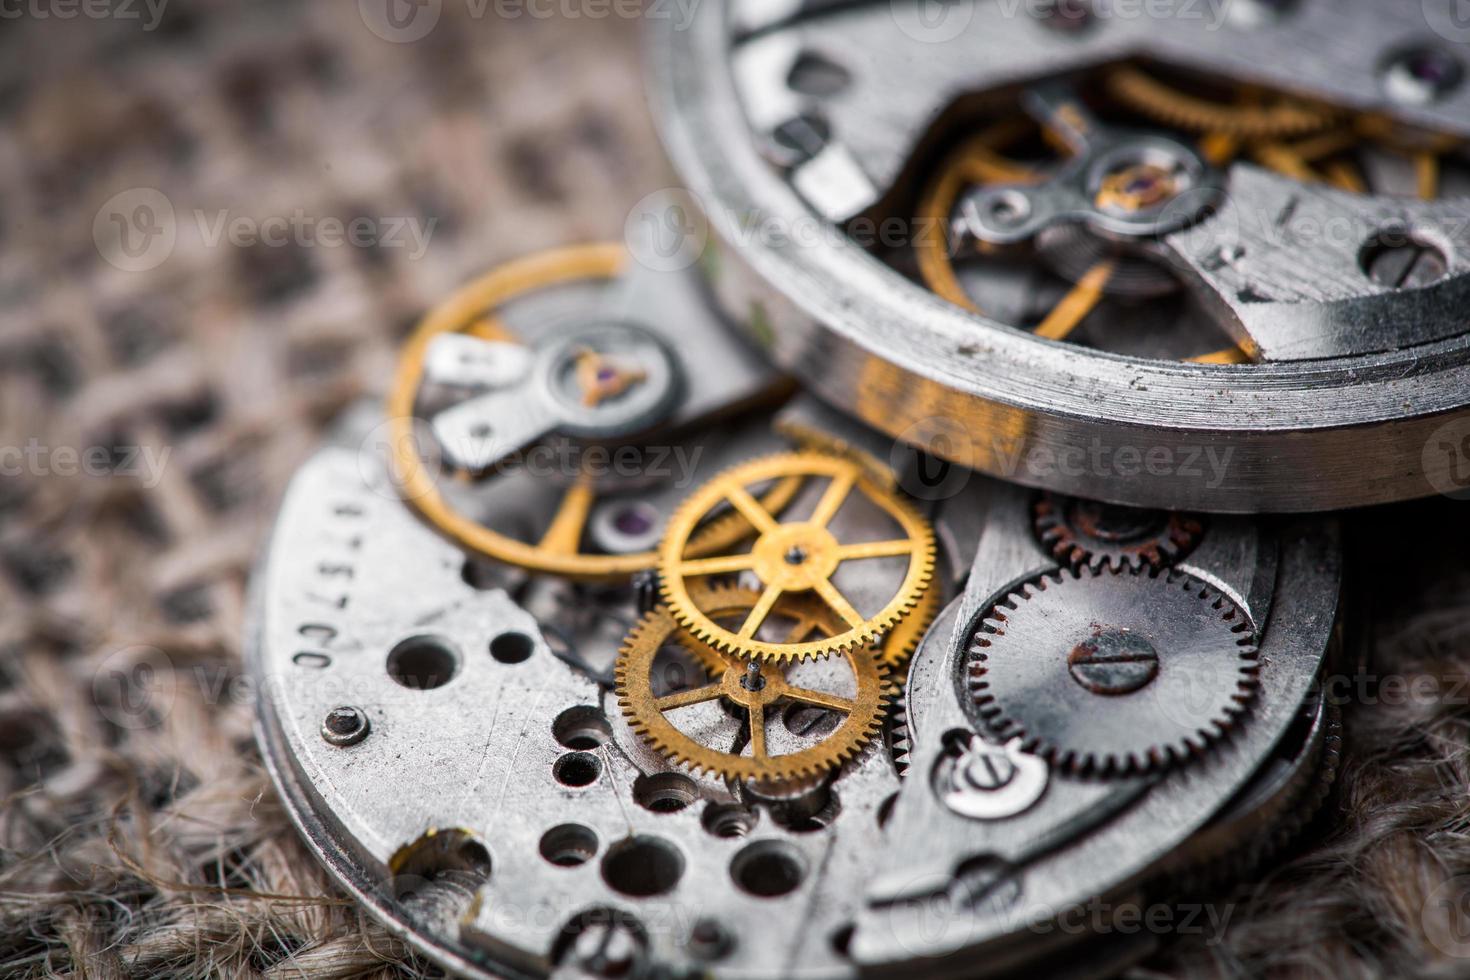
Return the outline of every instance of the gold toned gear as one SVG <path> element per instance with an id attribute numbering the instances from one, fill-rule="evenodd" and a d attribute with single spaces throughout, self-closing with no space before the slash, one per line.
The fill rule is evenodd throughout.
<path id="1" fill-rule="evenodd" d="M 876 650 L 877 659 L 888 668 L 900 668 L 907 662 L 937 615 L 942 597 L 938 589 L 932 587 L 926 590 L 916 607 L 885 634 Z M 723 619 L 750 610 L 760 597 L 757 591 L 736 586 L 715 586 L 694 595 L 696 603 L 713 619 Z M 824 629 L 829 636 L 842 628 L 834 613 L 822 603 L 810 602 L 797 604 L 782 611 L 791 621 L 790 634 L 807 636 L 819 629 Z M 689 633 L 681 631 L 677 640 L 706 669 L 714 673 L 722 672 L 730 658 Z"/>
<path id="2" fill-rule="evenodd" d="M 656 607 L 636 625 L 624 642 L 615 667 L 618 701 L 633 730 L 665 756 L 692 769 L 728 778 L 780 783 L 811 778 L 835 768 L 852 758 L 879 733 L 885 705 L 884 688 L 885 668 L 861 647 L 841 656 L 853 675 L 854 693 L 851 697 L 791 684 L 782 665 L 726 657 L 707 684 L 658 696 L 652 686 L 654 659 L 660 650 L 680 635 L 679 623 L 665 607 Z M 735 751 L 711 747 L 682 730 L 668 717 L 674 711 L 723 699 L 745 715 L 745 745 Z M 843 715 L 837 727 L 815 744 L 791 753 L 771 754 L 767 734 L 789 704 L 806 705 Z M 806 636 L 817 613 L 797 610 L 790 615 L 799 624 L 790 635 L 793 640 Z M 778 613 L 811 603 L 811 599 L 784 596 L 777 606 Z"/>
<path id="3" fill-rule="evenodd" d="M 417 448 L 414 410 L 428 349 L 435 336 L 458 332 L 487 339 L 515 341 L 493 311 L 527 293 L 577 281 L 615 278 L 626 256 L 620 244 L 606 243 L 551 250 L 509 262 L 470 282 L 428 313 L 404 345 L 387 401 L 390 462 L 400 496 L 441 534 L 466 550 L 537 572 L 584 580 L 619 579 L 656 565 L 655 552 L 614 555 L 581 552 L 582 533 L 597 496 L 594 480 L 584 475 L 569 485 L 552 520 L 539 542 L 527 543 L 494 531 L 456 509 L 441 492 Z M 754 531 L 739 515 L 727 515 L 703 528 L 688 542 L 691 556 L 726 550 Z M 779 511 L 799 490 L 799 480 L 775 484 L 763 499 L 766 506 Z"/>
<path id="4" fill-rule="evenodd" d="M 934 534 L 926 521 L 900 497 L 875 483 L 865 467 L 850 458 L 799 451 L 758 459 L 727 470 L 694 492 L 673 514 L 658 555 L 663 595 L 674 617 L 694 636 L 724 653 L 780 661 L 820 656 L 865 645 L 896 624 L 918 604 L 930 583 L 934 561 Z M 776 604 L 787 593 L 813 593 L 841 618 L 846 628 L 830 637 L 773 643 L 756 635 Z M 886 557 L 906 557 L 906 572 L 885 606 L 873 616 L 863 616 L 832 582 L 832 576 L 843 563 Z M 737 630 L 724 627 L 698 606 L 695 595 L 708 576 L 748 572 L 760 583 L 761 595 Z M 748 553 L 722 552 L 699 558 L 689 557 L 689 538 L 705 517 L 725 503 L 737 509 L 759 532 Z M 809 519 L 784 523 L 752 496 L 750 486 L 792 476 L 829 481 Z M 886 513 L 902 531 L 899 537 L 879 541 L 842 542 L 828 528 L 832 518 L 855 490 Z"/>
<path id="5" fill-rule="evenodd" d="M 793 594 L 779 605 L 776 611 L 785 625 L 787 637 L 807 638 L 815 634 L 831 636 L 845 628 L 834 612 L 823 603 Z M 691 590 L 691 596 L 701 610 L 714 620 L 725 620 L 735 616 L 743 617 L 761 599 L 758 591 L 734 585 L 713 585 Z M 732 658 L 681 629 L 675 639 L 713 675 L 718 676 L 727 668 Z"/>
<path id="6" fill-rule="evenodd" d="M 1325 128 L 1339 116 L 1329 107 L 1292 99 L 1284 99 L 1272 104 L 1228 104 L 1201 98 L 1180 91 L 1134 66 L 1122 66 L 1108 73 L 1107 86 L 1112 95 L 1132 108 L 1164 124 L 1200 133 L 1222 134 L 1245 139 L 1300 136 Z"/>
<path id="7" fill-rule="evenodd" d="M 942 597 L 939 588 L 929 587 L 915 608 L 888 632 L 879 649 L 879 660 L 891 669 L 902 667 L 917 648 L 938 613 Z"/>

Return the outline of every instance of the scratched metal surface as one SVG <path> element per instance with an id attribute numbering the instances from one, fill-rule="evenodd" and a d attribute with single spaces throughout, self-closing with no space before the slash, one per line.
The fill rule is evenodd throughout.
<path id="1" fill-rule="evenodd" d="M 422 309 L 479 268 L 548 245 L 619 235 L 632 202 L 668 181 L 644 112 L 633 22 L 472 19 L 454 2 L 422 41 L 395 45 L 367 31 L 352 4 L 170 2 L 154 31 L 128 19 L 5 20 L 0 31 L 0 177 L 0 447 L 37 449 L 0 483 L 0 972 L 7 976 L 416 976 L 426 969 L 356 912 L 311 860 L 270 791 L 250 734 L 253 709 L 239 658 L 244 579 L 286 481 L 342 407 L 384 385 L 395 343 Z M 1280 871 L 1236 895 L 1225 943 L 1190 937 L 1155 969 L 1170 972 L 1318 965 L 1344 976 L 1455 966 L 1433 941 L 1444 885 L 1468 870 L 1464 707 L 1356 695 L 1348 710 L 1349 762 L 1334 825 Z M 1378 625 L 1356 631 L 1382 658 L 1375 672 L 1454 683 L 1470 666 L 1464 505 L 1442 502 L 1374 513 L 1353 523 L 1355 563 L 1372 579 L 1357 607 Z M 427 249 L 208 244 L 221 212 L 259 220 L 300 210 L 311 216 L 438 219 Z M 100 257 L 93 224 L 112 196 L 139 187 L 160 189 L 175 207 L 176 248 L 155 268 L 129 273 Z M 81 476 L 58 449 L 120 448 Z M 141 664 L 154 669 L 146 700 L 124 683 Z"/>

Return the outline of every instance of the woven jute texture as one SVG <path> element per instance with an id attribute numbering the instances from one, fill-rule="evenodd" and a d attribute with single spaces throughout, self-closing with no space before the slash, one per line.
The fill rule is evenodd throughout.
<path id="1" fill-rule="evenodd" d="M 383 391 L 397 342 L 426 307 L 480 269 L 545 246 L 619 237 L 632 204 L 669 181 L 644 108 L 634 19 L 494 15 L 495 6 L 433 0 L 439 20 L 420 40 L 379 37 L 353 3 L 117 1 L 99 6 L 39 1 L 0 22 L 0 249 L 0 586 L 0 976 L 409 977 L 430 971 L 344 899 L 298 841 L 273 794 L 251 737 L 252 699 L 239 657 L 246 576 L 286 481 L 345 405 Z M 1182 935 L 1150 970 L 1233 973 L 1293 968 L 1326 975 L 1468 972 L 1463 874 L 1470 871 L 1466 749 L 1467 587 L 1464 512 L 1443 501 L 1355 520 L 1354 567 L 1366 570 L 1355 636 L 1380 676 L 1435 679 L 1438 697 L 1378 697 L 1375 684 L 1347 689 L 1348 745 L 1342 787 L 1308 837 L 1268 874 L 1214 899 L 1230 916 L 1226 934 Z M 348 226 L 362 218 L 357 244 L 333 244 L 332 220 Z M 139 684 L 168 698 L 139 705 L 129 698 Z"/>

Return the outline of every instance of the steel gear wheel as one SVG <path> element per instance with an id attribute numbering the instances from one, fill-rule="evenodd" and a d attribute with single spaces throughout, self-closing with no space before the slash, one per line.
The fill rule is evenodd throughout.
<path id="1" fill-rule="evenodd" d="M 788 672 L 816 665 L 763 665 L 761 661 L 726 658 L 723 671 L 703 685 L 658 696 L 653 688 L 653 663 L 660 649 L 677 640 L 681 627 L 669 611 L 660 606 L 649 612 L 628 635 L 615 667 L 617 699 L 633 730 L 665 756 L 694 770 L 723 777 L 779 784 L 811 779 L 852 760 L 880 731 L 886 702 L 884 697 L 886 668 L 862 647 L 821 663 L 833 665 L 845 663 L 853 692 L 850 697 L 790 682 Z M 669 713 L 722 699 L 744 715 L 745 745 L 722 748 L 707 744 L 670 721 Z M 783 712 L 777 709 L 781 705 L 806 706 L 840 714 L 843 720 L 813 743 L 786 753 L 771 753 L 769 732 Z M 809 611 L 791 611 L 803 632 L 812 619 Z M 797 597 L 784 602 L 802 602 Z"/>
<path id="2" fill-rule="evenodd" d="M 1204 531 L 1201 519 L 1188 514 L 1125 507 L 1053 494 L 1042 494 L 1032 507 L 1035 531 L 1043 547 L 1062 564 L 1071 567 L 1137 569 L 1147 566 L 1158 568 L 1172 565 L 1191 551 Z"/>
<path id="3" fill-rule="evenodd" d="M 1302 136 L 1321 130 L 1341 115 L 1329 107 L 1284 97 L 1271 104 L 1232 104 L 1209 100 L 1183 92 L 1135 66 L 1123 66 L 1109 72 L 1106 85 L 1111 96 L 1163 124 L 1202 133 L 1217 133 L 1244 139 Z"/>
<path id="4" fill-rule="evenodd" d="M 1001 737 L 1022 736 L 1024 747 L 1071 771 L 1107 775 L 1135 773 L 1187 762 L 1224 736 L 1247 707 L 1258 684 L 1257 650 L 1248 618 L 1226 597 L 1192 577 L 1173 571 L 1083 568 L 1048 574 L 1017 589 L 991 607 L 971 634 L 969 684 L 972 700 L 988 726 Z"/>
<path id="5" fill-rule="evenodd" d="M 659 555 L 663 596 L 672 615 L 691 634 L 723 653 L 779 661 L 823 656 L 866 645 L 899 622 L 919 604 L 933 577 L 934 539 L 930 524 L 898 495 L 877 485 L 865 467 L 849 458 L 812 452 L 794 452 L 751 461 L 727 470 L 693 493 L 672 516 Z M 787 593 L 813 593 L 843 620 L 846 628 L 829 637 L 791 642 L 761 640 L 755 635 L 775 604 Z M 858 611 L 831 580 L 841 564 L 876 558 L 907 558 L 905 571 L 883 608 L 870 616 Z M 692 597 L 693 585 L 710 577 L 748 571 L 761 584 L 760 598 L 737 630 L 716 622 Z M 759 532 L 750 551 L 689 558 L 691 534 L 725 502 L 744 515 Z M 828 481 L 810 517 L 785 523 L 753 497 L 748 487 L 793 476 Z M 899 527 L 900 536 L 878 541 L 842 542 L 828 526 L 855 490 Z"/>

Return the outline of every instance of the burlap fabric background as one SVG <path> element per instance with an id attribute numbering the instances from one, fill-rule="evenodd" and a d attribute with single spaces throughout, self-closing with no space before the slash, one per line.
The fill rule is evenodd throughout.
<path id="1" fill-rule="evenodd" d="M 239 640 L 246 573 L 287 479 L 341 407 L 384 386 L 396 343 L 424 308 L 481 268 L 550 245 L 619 236 L 632 203 L 668 182 L 643 105 L 634 20 L 472 16 L 478 5 L 446 0 L 434 30 L 410 44 L 385 40 L 367 28 L 354 3 L 167 1 L 153 29 L 154 7 L 123 0 L 93 8 L 32 0 L 4 6 L 0 56 L 0 442 L 8 468 L 0 481 L 0 976 L 417 976 L 426 969 L 340 898 L 295 838 L 264 776 L 251 736 L 250 689 L 240 681 Z M 1232 918 L 1224 943 L 1186 937 L 1149 967 L 1162 971 L 1470 974 L 1470 928 L 1461 873 L 1470 872 L 1466 744 L 1467 535 L 1464 506 L 1440 502 L 1354 520 L 1358 646 L 1373 649 L 1376 675 L 1442 680 L 1431 688 L 1348 684 L 1348 750 L 1342 787 L 1308 843 L 1269 875 L 1219 899 Z M 286 245 L 234 241 L 221 221 L 286 219 Z M 368 219 L 376 244 L 329 246 L 330 220 Z M 114 679 L 148 672 L 167 700 L 139 706 Z M 422 251 L 405 227 L 428 233 Z"/>

